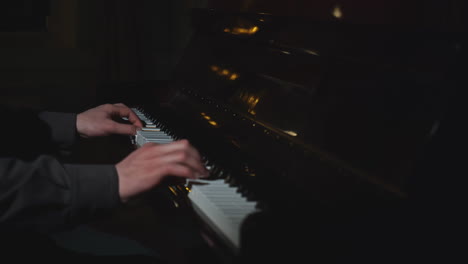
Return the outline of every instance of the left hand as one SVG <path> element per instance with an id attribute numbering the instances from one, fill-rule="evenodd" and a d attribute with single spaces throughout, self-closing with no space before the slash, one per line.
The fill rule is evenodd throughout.
<path id="1" fill-rule="evenodd" d="M 138 128 L 143 126 L 142 122 L 132 110 L 124 104 L 119 103 L 117 104 L 105 104 L 85 111 L 77 115 L 76 128 L 81 137 L 94 137 L 105 136 L 113 134 L 131 135 L 135 135 Z M 125 124 L 115 120 L 120 119 L 125 116 L 131 124 Z"/>

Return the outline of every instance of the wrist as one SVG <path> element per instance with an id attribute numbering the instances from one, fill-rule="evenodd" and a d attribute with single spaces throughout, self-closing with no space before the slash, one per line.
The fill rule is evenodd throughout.
<path id="1" fill-rule="evenodd" d="M 87 121 L 85 116 L 81 113 L 76 115 L 76 131 L 79 136 L 83 138 L 87 138 L 89 137 L 86 132 L 87 129 L 86 124 Z"/>

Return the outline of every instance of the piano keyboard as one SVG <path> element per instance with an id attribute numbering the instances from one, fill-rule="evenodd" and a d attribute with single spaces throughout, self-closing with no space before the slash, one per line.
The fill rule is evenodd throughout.
<path id="1" fill-rule="evenodd" d="M 256 211 L 257 202 L 249 201 L 238 192 L 236 188 L 226 183 L 224 179 L 208 180 L 189 180 L 186 181 L 186 185 L 190 190 L 188 197 L 195 211 L 212 230 L 216 233 L 236 252 L 240 247 L 240 231 L 243 220 L 250 214 Z M 134 142 L 138 148 L 149 142 L 165 144 L 177 139 L 168 134 L 143 113 L 137 109 L 132 109 L 145 124 L 141 131 L 137 131 Z M 212 173 L 211 166 L 206 165 L 208 170 Z M 208 160 L 205 164 L 209 164 Z"/>

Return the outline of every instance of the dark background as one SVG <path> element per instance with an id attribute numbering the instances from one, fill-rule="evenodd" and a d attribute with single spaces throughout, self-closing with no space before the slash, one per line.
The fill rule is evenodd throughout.
<path id="1" fill-rule="evenodd" d="M 126 96 L 131 97 L 135 91 L 125 91 L 125 87 L 130 87 L 136 83 L 158 88 L 158 83 L 171 79 L 171 74 L 192 32 L 189 23 L 189 7 L 209 7 L 234 11 L 263 12 L 278 15 L 296 15 L 307 16 L 322 20 L 332 19 L 329 12 L 338 5 L 344 12 L 344 19 L 350 23 L 395 24 L 426 27 L 446 31 L 464 30 L 465 19 L 463 13 L 466 5 L 465 1 L 455 0 L 369 1 L 332 0 L 314 1 L 305 0 L 283 1 L 244 0 L 240 1 L 178 0 L 40 0 L 12 0 L 0 2 L 0 103 L 5 104 L 21 105 L 65 111 L 79 111 L 103 102 L 124 101 Z"/>
<path id="2" fill-rule="evenodd" d="M 187 26 L 188 4 L 195 1 L 147 0 L 134 1 L 128 0 L 14 0 L 0 2 L 0 103 L 65 111 L 79 111 L 108 100 L 107 95 L 112 94 L 113 87 L 123 87 L 127 84 L 136 83 L 149 83 L 168 79 L 182 49 L 190 35 L 190 30 Z"/>

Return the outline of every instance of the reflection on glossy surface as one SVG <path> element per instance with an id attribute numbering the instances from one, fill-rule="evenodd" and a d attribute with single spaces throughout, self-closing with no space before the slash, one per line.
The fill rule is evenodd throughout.
<path id="1" fill-rule="evenodd" d="M 212 118 L 205 113 L 202 112 L 201 115 L 203 118 L 207 120 L 210 125 L 214 127 L 218 127 L 219 126 L 217 122 L 213 120 L 212 119 Z"/>
<path id="2" fill-rule="evenodd" d="M 296 132 L 292 131 L 284 130 L 283 132 L 291 136 L 296 137 L 298 134 Z"/>
<path id="3" fill-rule="evenodd" d="M 343 17 L 343 13 L 342 9 L 340 5 L 335 5 L 332 11 L 333 18 L 334 17 L 338 19 L 342 19 Z"/>
<path id="4" fill-rule="evenodd" d="M 321 6 L 324 18 L 318 22 L 307 17 L 261 16 L 258 12 L 246 14 L 227 14 L 196 9 L 197 20 L 203 33 L 194 38 L 186 57 L 186 66 L 180 70 L 180 87 L 188 87 L 207 102 L 214 101 L 207 108 L 194 113 L 207 112 L 214 120 L 201 118 L 202 122 L 215 121 L 209 127 L 222 126 L 224 133 L 229 133 L 236 144 L 242 146 L 242 151 L 257 157 L 263 157 L 259 138 L 251 141 L 251 135 L 265 135 L 265 141 L 273 138 L 281 150 L 265 159 L 276 159 L 291 149 L 290 142 L 298 149 L 298 153 L 305 153 L 313 159 L 318 156 L 325 162 L 341 168 L 346 171 L 344 180 L 354 177 L 399 194 L 405 192 L 407 178 L 410 173 L 414 155 L 423 144 L 422 139 L 428 132 L 439 109 L 439 94 L 444 94 L 442 81 L 455 53 L 451 42 L 435 35 L 409 28 L 403 32 L 399 26 L 371 25 L 356 23 L 358 15 L 371 16 L 380 15 L 381 10 L 369 1 L 369 8 L 357 10 L 342 3 Z M 243 28 L 246 32 L 258 30 L 254 36 L 242 36 L 224 33 L 224 29 L 230 31 L 235 28 Z M 231 118 L 234 113 L 239 115 L 242 124 L 237 124 L 239 117 Z M 267 129 L 272 132 L 268 134 L 261 132 Z M 288 156 L 279 160 L 290 160 Z M 293 164 L 298 159 L 290 159 Z"/>
<path id="5" fill-rule="evenodd" d="M 206 115 L 205 113 L 201 113 L 201 115 L 202 115 L 204 119 L 209 120 L 211 120 L 211 117 Z"/>
<path id="6" fill-rule="evenodd" d="M 313 50 L 307 49 L 303 49 L 304 52 L 308 54 L 316 56 L 320 56 L 318 52 Z"/>
<path id="7" fill-rule="evenodd" d="M 258 32 L 259 28 L 258 26 L 253 26 L 248 28 L 242 27 L 237 27 L 225 28 L 223 32 L 228 33 L 236 35 L 252 35 Z"/>
<path id="8" fill-rule="evenodd" d="M 214 121 L 209 121 L 208 123 L 213 126 L 216 127 L 218 127 L 218 123 Z"/>
<path id="9" fill-rule="evenodd" d="M 211 65 L 213 66 L 210 66 L 210 69 L 218 75 L 221 76 L 225 76 L 228 80 L 232 80 L 233 81 L 239 78 L 239 74 L 234 72 L 229 71 L 231 70 L 221 68 L 221 67 L 215 65 Z"/>
<path id="10" fill-rule="evenodd" d="M 239 75 L 235 73 L 234 73 L 229 76 L 229 80 L 235 80 L 239 78 Z"/>
<path id="11" fill-rule="evenodd" d="M 247 106 L 247 110 L 251 115 L 255 115 L 256 113 L 254 109 L 256 107 L 260 100 L 260 97 L 254 94 L 248 93 L 250 92 L 242 91 L 239 96 L 242 102 L 246 104 Z"/>
<path id="12" fill-rule="evenodd" d="M 244 165 L 244 175 L 247 176 L 251 177 L 255 177 L 256 175 L 255 171 L 250 167 L 248 165 Z"/>

